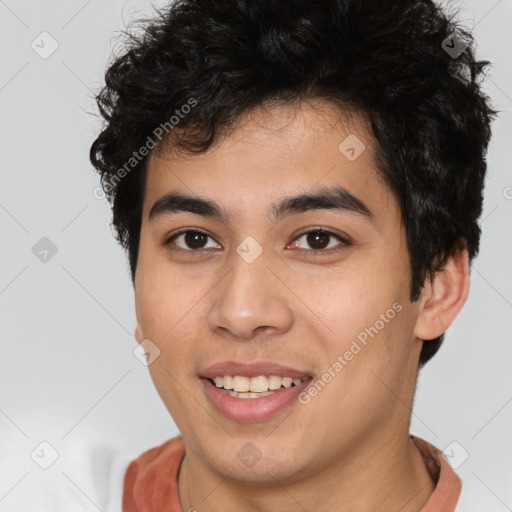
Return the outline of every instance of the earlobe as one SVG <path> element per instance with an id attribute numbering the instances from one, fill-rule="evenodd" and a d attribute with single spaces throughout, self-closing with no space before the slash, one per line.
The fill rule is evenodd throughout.
<path id="1" fill-rule="evenodd" d="M 415 327 L 414 334 L 418 339 L 429 340 L 437 338 L 446 331 L 462 308 L 467 298 L 469 291 L 469 266 L 467 250 L 463 250 L 450 257 L 443 269 L 437 273 L 432 282 L 427 281 L 423 293 L 423 301 Z"/>

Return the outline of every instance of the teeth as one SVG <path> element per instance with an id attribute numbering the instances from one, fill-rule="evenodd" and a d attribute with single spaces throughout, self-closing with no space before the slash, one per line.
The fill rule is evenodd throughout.
<path id="1" fill-rule="evenodd" d="M 227 390 L 233 389 L 233 377 L 231 376 L 225 376 L 223 377 L 222 378 L 223 382 L 222 383 L 222 387 Z"/>
<path id="2" fill-rule="evenodd" d="M 281 386 L 282 382 L 282 378 L 274 375 L 275 376 L 271 376 L 268 378 L 269 388 L 269 389 L 274 390 L 279 389 Z"/>
<path id="3" fill-rule="evenodd" d="M 250 381 L 248 377 L 242 376 L 234 376 L 233 379 L 233 390 L 237 392 L 248 392 L 250 389 Z"/>
<path id="4" fill-rule="evenodd" d="M 259 376 L 255 377 L 251 377 L 249 385 L 251 393 L 252 392 L 259 392 L 257 393 L 263 392 L 268 390 L 268 381 L 267 377 L 263 376 Z"/>
<path id="5" fill-rule="evenodd" d="M 236 376 L 217 376 L 213 379 L 216 387 L 228 390 L 233 390 L 228 394 L 236 393 L 239 398 L 250 398 L 255 396 L 249 396 L 257 393 L 256 397 L 265 396 L 267 392 L 280 389 L 281 387 L 288 388 L 293 385 L 297 386 L 303 381 L 300 379 L 293 379 L 290 377 L 283 377 L 274 375 L 268 376 L 261 375 L 256 377 Z M 249 395 L 247 396 L 239 396 L 241 395 Z"/>
<path id="6" fill-rule="evenodd" d="M 230 396 L 238 398 L 258 398 L 268 396 L 274 394 L 271 391 L 259 393 L 255 392 L 240 393 L 235 391 L 229 390 L 223 390 L 223 392 L 228 393 Z"/>
<path id="7" fill-rule="evenodd" d="M 282 385 L 286 388 L 292 387 L 291 386 L 293 379 L 289 377 L 284 377 L 282 380 Z"/>

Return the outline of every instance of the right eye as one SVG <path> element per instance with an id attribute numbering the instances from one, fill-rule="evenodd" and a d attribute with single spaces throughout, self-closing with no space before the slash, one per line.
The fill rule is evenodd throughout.
<path id="1" fill-rule="evenodd" d="M 191 252 L 198 252 L 206 248 L 212 248 L 210 247 L 204 247 L 204 244 L 207 239 L 212 237 L 205 232 L 196 229 L 194 230 L 183 230 L 173 235 L 168 239 L 164 243 L 165 246 L 175 243 L 180 249 Z M 181 237 L 181 242 L 186 246 L 180 246 L 176 241 L 180 239 Z M 174 251 L 175 249 L 171 247 Z"/>

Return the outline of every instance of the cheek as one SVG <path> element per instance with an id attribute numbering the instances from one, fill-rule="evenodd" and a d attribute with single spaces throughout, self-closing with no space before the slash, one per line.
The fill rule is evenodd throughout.
<path id="1" fill-rule="evenodd" d="M 186 291 L 192 289 L 191 285 L 187 287 L 172 265 L 167 264 L 159 251 L 151 251 L 147 246 L 143 246 L 143 239 L 141 236 L 141 247 L 138 258 L 135 291 L 135 300 L 137 320 L 141 326 L 146 337 L 153 337 L 157 340 L 166 339 L 170 333 L 168 331 L 186 314 Z"/>
<path id="2" fill-rule="evenodd" d="M 379 249 L 353 255 L 353 260 L 332 270 L 329 274 L 312 275 L 298 283 L 302 296 L 307 297 L 307 301 L 331 330 L 331 334 L 345 340 L 356 335 L 367 327 L 371 326 L 397 302 L 404 304 L 408 297 L 409 284 L 407 267 L 399 254 L 395 253 L 388 256 Z"/>
<path id="3" fill-rule="evenodd" d="M 336 335 L 330 337 L 326 348 L 328 355 L 321 379 L 327 378 L 331 381 L 319 395 L 317 415 L 329 414 L 332 422 L 331 431 L 342 433 L 342 437 L 352 430 L 356 436 L 358 429 L 383 422 L 396 407 L 403 407 L 402 403 L 407 403 L 407 370 L 410 366 L 410 347 L 405 346 L 408 342 L 410 327 L 407 306 L 400 301 L 392 301 L 386 296 L 379 305 L 376 301 L 349 304 L 333 322 Z M 332 404 L 337 404 L 336 408 L 332 410 Z"/>
<path id="4" fill-rule="evenodd" d="M 167 382 L 173 389 L 180 385 L 166 374 L 164 367 L 173 375 L 180 376 L 181 379 L 189 378 L 190 361 L 194 359 L 194 347 L 197 352 L 197 338 L 199 319 L 206 315 L 208 303 L 204 298 L 208 290 L 207 284 L 196 275 L 181 271 L 176 266 L 170 265 L 162 254 L 151 254 L 149 252 L 140 254 L 137 270 L 135 299 L 137 320 L 142 330 L 144 337 L 152 340 L 160 350 L 159 364 L 150 366 L 152 377 L 160 382 Z"/>
<path id="5" fill-rule="evenodd" d="M 338 392 L 350 389 L 361 401 L 374 395 L 372 389 L 378 382 L 376 375 L 394 382 L 400 385 L 401 376 L 408 364 L 413 324 L 412 320 L 413 312 L 409 306 L 409 281 L 408 264 L 399 250 L 391 251 L 380 248 L 359 257 L 357 263 L 338 270 L 328 280 L 310 288 L 307 297 L 310 304 L 315 304 L 320 317 L 328 328 L 325 340 L 328 357 L 327 367 L 339 363 L 334 370 L 339 377 L 337 383 Z"/>

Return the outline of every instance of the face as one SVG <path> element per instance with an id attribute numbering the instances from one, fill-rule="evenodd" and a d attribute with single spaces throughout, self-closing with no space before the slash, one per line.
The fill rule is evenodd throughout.
<path id="1" fill-rule="evenodd" d="M 243 123 L 204 154 L 191 156 L 169 151 L 149 158 L 135 287 L 138 343 L 150 339 L 149 353 L 157 347 L 160 355 L 148 366 L 155 386 L 194 456 L 210 469 L 246 481 L 266 481 L 270 474 L 284 482 L 313 473 L 368 442 L 371 437 L 407 432 L 410 410 L 403 404 L 412 398 L 421 343 L 414 334 L 419 306 L 409 303 L 409 261 L 399 204 L 377 174 L 374 142 L 362 117 L 349 122 L 336 116 L 333 104 L 320 101 L 256 110 L 244 117 Z M 274 382 L 281 388 L 255 395 L 228 395 L 209 380 L 216 376 L 229 376 L 217 384 L 245 391 Z"/>

